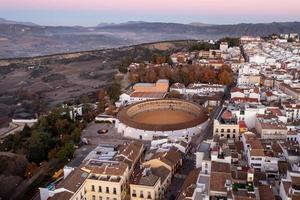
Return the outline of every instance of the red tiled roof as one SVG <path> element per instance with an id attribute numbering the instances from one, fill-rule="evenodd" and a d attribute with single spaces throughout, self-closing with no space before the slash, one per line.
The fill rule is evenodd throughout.
<path id="1" fill-rule="evenodd" d="M 239 97 L 235 97 L 231 99 L 234 101 L 241 102 L 250 102 L 250 103 L 252 102 L 255 103 L 253 102 L 258 103 L 259 102 L 257 98 L 251 98 L 245 97 L 243 98 Z"/>
<path id="2" fill-rule="evenodd" d="M 245 122 L 246 121 L 239 121 L 238 123 L 240 128 L 247 128 L 247 126 Z"/>
<path id="3" fill-rule="evenodd" d="M 267 91 L 266 93 L 266 97 L 267 95 L 268 97 L 273 95 L 273 93 L 269 91 Z"/>
<path id="4" fill-rule="evenodd" d="M 235 88 L 232 88 L 230 92 L 232 93 L 235 92 L 243 92 L 243 89 L 237 87 L 233 87 Z"/>

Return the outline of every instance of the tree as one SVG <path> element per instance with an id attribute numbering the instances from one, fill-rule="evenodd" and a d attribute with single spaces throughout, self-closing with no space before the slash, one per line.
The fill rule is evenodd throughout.
<path id="1" fill-rule="evenodd" d="M 55 126 L 57 133 L 61 135 L 61 134 L 65 134 L 68 126 L 69 126 L 69 123 L 67 119 L 57 119 L 55 123 Z"/>
<path id="2" fill-rule="evenodd" d="M 228 85 L 230 85 L 231 84 L 233 80 L 233 76 L 232 73 L 226 71 L 222 71 L 218 76 L 219 84 Z"/>
<path id="3" fill-rule="evenodd" d="M 217 42 L 217 46 L 219 47 L 221 42 L 227 42 L 229 47 L 240 46 L 240 38 L 234 38 L 226 37 L 221 39 Z"/>
<path id="4" fill-rule="evenodd" d="M 170 56 L 169 57 L 168 55 L 167 60 L 166 62 L 170 65 L 174 64 L 173 63 L 173 62 Z"/>
<path id="5" fill-rule="evenodd" d="M 168 200 L 175 200 L 176 199 L 175 195 L 172 194 L 169 198 Z"/>
<path id="6" fill-rule="evenodd" d="M 202 81 L 200 82 L 210 83 L 214 83 L 216 79 L 216 73 L 212 70 L 214 69 L 206 68 L 204 70 L 203 68 L 202 75 Z"/>
<path id="7" fill-rule="evenodd" d="M 38 170 L 38 166 L 34 163 L 29 163 L 26 168 L 25 175 L 25 177 L 29 178 L 33 176 L 33 173 L 34 175 L 37 170 Z"/>
<path id="8" fill-rule="evenodd" d="M 175 91 L 171 91 L 168 96 L 170 98 L 174 98 L 181 99 L 182 97 L 182 96 L 179 92 L 174 90 Z"/>
<path id="9" fill-rule="evenodd" d="M 199 43 L 195 43 L 188 49 L 191 51 L 198 51 L 203 50 L 207 51 L 211 49 L 216 49 L 218 48 L 217 45 L 206 42 L 203 42 Z"/>
<path id="10" fill-rule="evenodd" d="M 29 161 L 34 162 L 38 164 L 42 162 L 43 161 L 47 160 L 48 156 L 48 155 L 47 151 L 55 146 L 56 144 L 55 142 L 49 133 L 45 132 L 41 132 L 37 130 L 34 130 L 32 133 L 31 137 L 29 139 L 29 150 L 28 157 Z"/>
<path id="11" fill-rule="evenodd" d="M 80 99 L 80 103 L 85 104 L 89 103 L 90 101 L 89 97 L 87 96 L 89 95 L 82 95 Z"/>
<path id="12" fill-rule="evenodd" d="M 31 133 L 31 129 L 26 123 L 22 131 L 21 132 L 21 136 L 24 137 L 30 137 Z"/>
<path id="13" fill-rule="evenodd" d="M 86 122 L 90 122 L 95 118 L 96 114 L 92 105 L 88 104 L 84 104 L 83 109 L 83 120 Z"/>
<path id="14" fill-rule="evenodd" d="M 98 102 L 97 108 L 99 113 L 103 113 L 105 111 L 105 107 L 106 103 L 104 100 L 102 100 Z"/>
<path id="15" fill-rule="evenodd" d="M 100 101 L 105 100 L 106 94 L 107 94 L 105 89 L 101 89 L 99 92 L 98 97 L 98 101 Z"/>
<path id="16" fill-rule="evenodd" d="M 108 94 L 110 98 L 113 102 L 116 102 L 118 100 L 121 93 L 121 89 L 120 84 L 119 84 L 115 82 L 109 87 L 108 92 Z"/>
<path id="17" fill-rule="evenodd" d="M 128 72 L 128 66 L 123 65 L 125 64 L 120 64 L 118 68 L 119 72 L 125 74 Z"/>
<path id="18" fill-rule="evenodd" d="M 127 58 L 121 60 L 121 63 L 120 61 L 118 69 L 120 73 L 126 74 L 128 71 L 128 69 L 129 65 L 135 60 L 131 57 L 127 57 Z"/>
<path id="19" fill-rule="evenodd" d="M 46 149 L 42 146 L 38 145 L 36 146 L 31 146 L 29 149 L 29 153 L 28 157 L 29 161 L 33 162 L 39 165 L 40 163 L 44 161 L 48 158 L 47 153 L 45 150 Z"/>
<path id="20" fill-rule="evenodd" d="M 188 67 L 182 67 L 179 72 L 180 82 L 186 85 L 188 85 L 190 83 L 189 76 L 189 71 Z"/>
<path id="21" fill-rule="evenodd" d="M 221 67 L 221 71 L 226 71 L 232 73 L 232 70 L 230 66 L 228 65 L 224 65 Z"/>
<path id="22" fill-rule="evenodd" d="M 71 134 L 71 138 L 72 140 L 75 144 L 79 143 L 81 138 L 80 139 L 81 135 L 81 130 L 79 128 L 75 128 L 72 132 Z"/>
<path id="23" fill-rule="evenodd" d="M 57 150 L 58 149 L 55 148 L 51 149 L 48 153 L 48 160 L 50 160 L 56 157 L 57 151 Z"/>
<path id="24" fill-rule="evenodd" d="M 157 76 L 155 70 L 152 68 L 151 68 L 148 70 L 147 71 L 145 79 L 145 82 L 149 82 L 152 83 L 157 81 Z"/>
<path id="25" fill-rule="evenodd" d="M 156 53 L 156 54 L 153 55 L 151 61 L 153 62 L 151 63 L 158 64 L 162 64 L 167 62 L 167 60 L 166 56 L 162 56 Z"/>
<path id="26" fill-rule="evenodd" d="M 132 70 L 129 72 L 128 79 L 130 83 L 135 83 L 139 82 L 140 78 L 138 73 L 134 70 Z"/>
<path id="27" fill-rule="evenodd" d="M 5 137 L 3 142 L 0 146 L 0 150 L 3 151 L 11 151 L 11 149 L 14 153 L 15 152 L 19 149 L 21 148 L 22 140 L 23 139 L 20 133 L 17 133 L 13 135 L 7 135 L 9 136 Z"/>
<path id="28" fill-rule="evenodd" d="M 66 143 L 68 144 L 64 144 L 66 145 L 64 146 L 58 151 L 57 156 L 60 160 L 65 161 L 66 161 L 73 156 L 73 154 L 75 150 L 74 145 L 71 143 Z"/>
<path id="29" fill-rule="evenodd" d="M 215 58 L 216 54 L 216 51 L 212 51 L 212 54 Z"/>

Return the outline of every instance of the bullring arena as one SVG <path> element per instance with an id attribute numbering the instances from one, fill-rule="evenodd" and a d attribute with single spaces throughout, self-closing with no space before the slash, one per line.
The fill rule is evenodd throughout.
<path id="1" fill-rule="evenodd" d="M 206 126 L 208 119 L 206 112 L 202 107 L 187 101 L 176 99 L 161 99 L 157 100 L 150 100 L 137 103 L 124 108 L 117 115 L 116 127 L 119 133 L 122 133 L 126 137 L 144 140 L 151 140 L 157 137 L 165 136 L 171 139 L 183 138 L 187 138 L 200 133 L 202 129 Z"/>

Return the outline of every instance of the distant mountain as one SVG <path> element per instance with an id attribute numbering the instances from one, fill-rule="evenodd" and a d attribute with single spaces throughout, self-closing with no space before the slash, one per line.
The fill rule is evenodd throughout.
<path id="1" fill-rule="evenodd" d="M 226 36 L 233 36 L 238 37 L 244 35 L 260 36 L 264 36 L 269 35 L 273 33 L 279 34 L 280 33 L 300 32 L 300 22 L 283 22 L 263 23 L 253 24 L 249 23 L 245 23 L 229 25 L 217 25 L 199 26 L 183 24 L 173 23 L 165 23 L 155 22 L 151 23 L 147 22 L 140 22 L 142 23 L 126 24 L 121 24 L 112 26 L 108 26 L 102 27 L 102 30 L 119 31 L 127 31 L 145 33 L 161 33 L 170 34 L 193 35 L 201 35 L 206 37 L 204 38 L 216 38 Z"/>
<path id="2" fill-rule="evenodd" d="M 205 26 L 212 26 L 212 24 L 208 24 L 199 22 L 191 22 L 193 23 L 189 23 L 189 25 L 198 26 L 202 26 L 200 27 Z"/>
<path id="3" fill-rule="evenodd" d="M 5 18 L 0 18 L 0 24 L 17 24 L 31 26 L 39 26 L 37 24 L 30 22 L 21 22 L 9 20 L 3 19 Z"/>
<path id="4" fill-rule="evenodd" d="M 111 23 L 101 23 L 95 27 L 69 26 L 38 26 L 32 23 L 18 22 L 0 19 L 0 58 L 15 57 L 22 57 L 33 56 L 66 52 L 82 51 L 126 46 L 143 43 L 171 40 L 185 40 L 192 39 L 196 40 L 209 39 L 218 39 L 224 37 L 239 37 L 244 35 L 257 36 L 266 36 L 274 33 L 278 34 L 283 33 L 292 33 L 290 32 L 300 33 L 300 22 L 285 22 L 263 23 L 253 24 L 247 23 L 228 25 L 212 25 L 199 23 L 185 24 L 173 23 L 151 22 L 135 21 L 117 24 Z"/>
<path id="5" fill-rule="evenodd" d="M 136 24 L 144 23 L 148 23 L 150 22 L 140 21 L 127 21 L 129 22 L 119 23 L 110 23 L 102 22 L 97 25 L 97 27 L 101 27 L 112 26 L 127 25 Z"/>

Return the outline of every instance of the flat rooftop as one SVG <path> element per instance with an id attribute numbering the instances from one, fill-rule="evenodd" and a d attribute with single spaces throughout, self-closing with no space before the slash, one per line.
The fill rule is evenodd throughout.
<path id="1" fill-rule="evenodd" d="M 156 99 L 165 98 L 163 97 L 167 94 L 164 92 L 133 92 L 130 96 L 130 97 L 141 98 L 158 98 Z"/>

